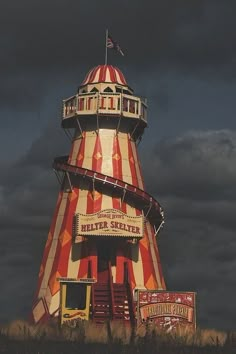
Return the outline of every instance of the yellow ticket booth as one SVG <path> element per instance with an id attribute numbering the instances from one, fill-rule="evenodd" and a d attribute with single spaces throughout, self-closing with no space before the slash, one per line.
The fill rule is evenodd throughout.
<path id="1" fill-rule="evenodd" d="M 91 297 L 91 286 L 93 282 L 94 284 L 94 279 L 89 278 L 83 279 L 77 279 L 59 278 L 60 284 L 60 321 L 61 325 L 66 324 L 71 327 L 76 327 L 77 323 L 83 320 L 88 320 L 89 318 Z"/>

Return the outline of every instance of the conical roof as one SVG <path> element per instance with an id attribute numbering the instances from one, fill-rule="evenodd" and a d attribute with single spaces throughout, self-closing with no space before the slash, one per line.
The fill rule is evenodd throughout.
<path id="1" fill-rule="evenodd" d="M 127 86 L 127 83 L 125 78 L 122 72 L 118 68 L 111 65 L 100 65 L 95 67 L 89 71 L 81 85 L 82 86 L 89 84 L 100 83 L 115 83 L 120 85 Z"/>

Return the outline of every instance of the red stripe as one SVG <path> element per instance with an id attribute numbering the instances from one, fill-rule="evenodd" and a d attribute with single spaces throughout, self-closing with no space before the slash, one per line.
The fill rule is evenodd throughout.
<path id="1" fill-rule="evenodd" d="M 68 272 L 68 267 L 70 251 L 72 246 L 72 239 L 73 221 L 79 196 L 79 189 L 75 188 L 74 189 L 72 193 L 73 193 L 73 198 L 70 202 L 70 207 L 68 211 L 67 219 L 65 223 L 64 234 L 65 242 L 68 234 L 71 236 L 69 241 L 63 245 L 61 249 L 60 258 L 58 264 L 58 270 L 61 276 L 66 277 Z"/>
<path id="2" fill-rule="evenodd" d="M 85 78 L 81 85 L 83 85 L 87 84 L 87 83 L 89 80 L 90 75 L 94 69 L 93 67 L 88 73 Z"/>
<path id="3" fill-rule="evenodd" d="M 139 188 L 142 189 L 144 188 L 143 176 L 142 175 L 139 161 L 138 160 L 138 156 L 136 144 L 133 142 L 129 143 L 131 144 L 132 152 L 135 164 L 136 175 L 137 179 L 137 183 Z M 141 182 L 139 179 L 138 181 L 138 176 L 140 176 Z"/>
<path id="4" fill-rule="evenodd" d="M 99 67 L 94 68 L 90 75 L 88 83 L 93 83 L 96 75 L 101 66 L 97 66 Z"/>
<path id="5" fill-rule="evenodd" d="M 121 201 L 121 211 L 125 213 L 127 213 L 127 206 L 125 202 L 122 203 Z"/>
<path id="6" fill-rule="evenodd" d="M 122 162 L 121 153 L 120 149 L 118 136 L 117 135 L 114 137 L 113 144 L 112 160 L 113 168 L 113 177 L 122 180 L 123 175 L 122 170 Z"/>
<path id="7" fill-rule="evenodd" d="M 128 154 L 129 162 L 131 173 L 132 181 L 132 185 L 138 187 L 138 183 L 136 171 L 135 166 L 135 162 L 132 149 L 130 140 L 128 137 Z"/>
<path id="8" fill-rule="evenodd" d="M 111 82 L 116 82 L 115 71 L 113 67 L 112 66 L 108 66 L 110 74 Z"/>
<path id="9" fill-rule="evenodd" d="M 138 216 L 142 215 L 142 211 L 138 209 L 135 209 L 136 213 L 136 216 Z"/>
<path id="10" fill-rule="evenodd" d="M 55 275 L 58 269 L 59 263 L 61 261 L 60 256 L 62 252 L 62 247 L 61 243 L 59 239 L 60 236 L 64 231 L 67 227 L 67 223 L 69 223 L 70 226 L 71 224 L 71 231 L 72 229 L 72 220 L 74 213 L 76 205 L 76 203 L 71 204 L 70 195 L 69 193 L 67 197 L 67 198 L 65 211 L 63 217 L 63 221 L 61 226 L 60 231 L 58 235 L 58 239 L 57 246 L 54 258 L 53 266 L 50 273 L 49 282 Z M 77 198 L 75 198 L 76 200 L 77 202 Z"/>
<path id="11" fill-rule="evenodd" d="M 83 242 L 81 245 L 82 248 L 81 253 L 81 257 L 80 264 L 78 272 L 78 278 L 82 278 L 86 276 L 87 275 L 88 267 L 88 246 L 86 242 Z"/>
<path id="12" fill-rule="evenodd" d="M 117 246 L 116 261 L 116 278 L 115 282 L 118 283 L 124 283 L 124 265 L 125 259 L 126 259 L 124 254 L 125 250 L 124 244 L 123 247 L 119 246 L 118 248 Z"/>
<path id="13" fill-rule="evenodd" d="M 127 83 L 123 74 L 118 68 L 115 68 L 118 74 L 119 74 L 120 80 L 122 84 L 127 85 Z"/>
<path id="14" fill-rule="evenodd" d="M 86 214 L 90 214 L 94 213 L 94 202 L 92 192 L 94 191 L 88 191 L 87 196 L 87 203 Z"/>
<path id="15" fill-rule="evenodd" d="M 153 263 L 153 260 L 151 252 L 151 247 L 153 247 L 155 255 L 157 262 L 158 273 L 161 280 L 161 284 L 159 283 L 157 278 L 156 277 L 156 273 L 154 269 L 154 265 L 152 264 L 153 266 L 153 275 L 156 280 L 157 286 L 158 289 L 162 287 L 165 289 L 165 284 L 163 276 L 162 269 L 160 261 L 159 252 L 156 241 L 153 227 L 149 224 L 149 227 L 146 227 L 145 236 L 148 240 L 149 248 L 149 252 L 150 260 L 152 260 L 152 263 Z M 163 286 L 164 283 L 164 288 Z"/>
<path id="16" fill-rule="evenodd" d="M 105 102 L 105 97 L 101 97 L 100 100 L 100 104 L 99 109 L 105 109 L 105 104 L 104 106 Z"/>
<path id="17" fill-rule="evenodd" d="M 112 205 L 114 209 L 120 210 L 120 198 L 113 197 L 112 200 Z"/>
<path id="18" fill-rule="evenodd" d="M 117 135 L 114 137 L 113 146 L 112 158 L 113 170 L 113 177 L 122 180 L 123 176 L 122 167 L 122 158 L 120 149 L 118 136 Z M 112 200 L 113 208 L 116 209 L 120 210 L 121 206 L 121 201 L 120 197 L 116 198 L 117 197 L 113 197 Z M 126 211 L 126 206 L 124 207 L 123 205 L 123 207 Z M 116 158 L 116 153 L 118 158 L 119 156 L 119 159 Z"/>
<path id="19" fill-rule="evenodd" d="M 92 278 L 97 278 L 97 253 L 96 248 L 94 243 L 90 244 L 90 247 L 88 243 L 82 243 L 81 246 L 82 247 L 81 254 L 81 258 L 77 277 L 79 278 L 88 277 L 88 262 L 91 261 L 91 274 Z"/>
<path id="20" fill-rule="evenodd" d="M 86 213 L 88 214 L 97 212 L 101 210 L 102 199 L 102 195 L 98 195 L 100 194 L 96 191 L 96 187 L 94 184 L 94 188 L 93 190 L 93 186 L 91 186 L 92 190 L 88 191 L 87 198 L 87 209 Z M 102 162 L 102 150 L 101 146 L 100 137 L 98 136 L 97 135 L 94 150 L 92 158 L 92 167 L 93 171 L 100 172 L 101 172 Z"/>
<path id="21" fill-rule="evenodd" d="M 96 138 L 96 140 L 93 154 L 92 163 L 92 170 L 97 172 L 101 172 L 102 162 L 102 149 L 100 139 L 100 138 L 99 134 Z"/>
<path id="22" fill-rule="evenodd" d="M 89 214 L 98 212 L 101 210 L 102 200 L 102 194 L 99 194 L 96 190 L 92 190 L 88 192 L 87 199 L 87 208 L 86 213 Z"/>
<path id="23" fill-rule="evenodd" d="M 153 261 L 151 255 L 150 244 L 147 238 L 146 232 L 145 231 L 144 239 L 139 242 L 139 244 L 141 256 L 143 266 L 143 270 L 144 286 L 147 286 L 147 283 L 151 275 L 153 275 L 153 279 L 156 281 L 156 285 L 158 284 L 157 279 L 156 279 L 154 270 Z M 145 247 L 149 246 L 148 247 L 148 248 Z"/>
<path id="24" fill-rule="evenodd" d="M 85 257 L 81 259 L 80 265 L 78 273 L 78 278 L 85 278 L 87 276 L 88 268 L 88 259 L 89 258 Z"/>
<path id="25" fill-rule="evenodd" d="M 100 65 L 96 67 L 95 67 L 89 71 L 81 85 L 81 86 L 86 85 L 86 84 L 95 82 L 95 77 L 97 73 L 99 73 L 97 82 L 108 82 L 108 69 L 110 74 L 111 82 L 115 83 L 119 83 L 123 85 L 127 85 L 127 83 L 122 73 L 118 68 L 114 67 L 111 65 Z"/>
<path id="26" fill-rule="evenodd" d="M 101 66 L 99 74 L 99 82 L 105 82 L 106 80 L 106 70 L 107 70 L 105 65 L 103 66 Z"/>
<path id="27" fill-rule="evenodd" d="M 80 139 L 82 139 L 80 145 L 77 155 L 76 160 L 76 166 L 81 167 L 82 167 L 84 159 L 85 151 L 86 132 L 83 132 L 83 137 Z"/>

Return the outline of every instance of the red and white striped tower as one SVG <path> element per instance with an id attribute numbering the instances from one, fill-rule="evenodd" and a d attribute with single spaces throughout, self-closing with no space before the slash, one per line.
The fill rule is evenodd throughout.
<path id="1" fill-rule="evenodd" d="M 150 289 L 165 290 L 165 285 L 155 236 L 163 222 L 163 213 L 157 201 L 144 191 L 143 179 L 137 151 L 137 144 L 140 140 L 147 123 L 146 111 L 147 107 L 145 100 L 134 95 L 120 70 L 110 65 L 100 65 L 89 71 L 76 94 L 63 102 L 62 128 L 71 133 L 72 144 L 69 156 L 55 158 L 53 166 L 61 183 L 61 187 L 44 252 L 39 274 L 38 283 L 32 317 L 35 323 L 60 314 L 60 279 L 94 279 L 92 308 L 97 305 L 94 293 L 99 284 L 112 284 L 113 291 L 110 287 L 110 296 L 114 304 L 115 288 L 127 283 L 130 285 L 132 297 L 135 293 L 135 289 Z M 115 318 L 114 309 L 110 309 L 109 318 Z M 91 216 L 87 224 L 82 225 L 87 216 Z M 95 317 L 95 309 L 90 316 Z M 133 309 L 129 308 L 131 318 Z"/>

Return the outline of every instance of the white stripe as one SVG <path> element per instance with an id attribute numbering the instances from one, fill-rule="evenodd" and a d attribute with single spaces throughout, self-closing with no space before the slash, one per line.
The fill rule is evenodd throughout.
<path id="1" fill-rule="evenodd" d="M 76 165 L 76 160 L 78 156 L 79 149 L 81 144 L 81 142 L 83 138 L 81 138 L 83 137 L 79 138 L 75 140 L 74 140 L 72 148 L 71 161 L 70 163 L 73 165 Z"/>
<path id="2" fill-rule="evenodd" d="M 136 288 L 143 288 L 144 286 L 143 266 L 143 262 L 142 262 L 140 250 L 138 242 L 137 244 L 133 244 L 129 247 L 131 247 L 132 265 L 134 277 L 135 278 Z M 137 257 L 138 254 L 138 259 L 136 259 Z"/>
<path id="3" fill-rule="evenodd" d="M 59 291 L 52 297 L 51 293 L 49 288 L 48 288 L 46 293 L 45 298 L 48 308 L 50 314 L 52 314 L 57 310 L 58 310 L 60 303 L 60 291 Z"/>
<path id="4" fill-rule="evenodd" d="M 93 82 L 98 82 L 99 81 L 100 69 L 97 69 L 96 72 L 95 76 L 92 82 L 95 83 Z"/>
<path id="5" fill-rule="evenodd" d="M 90 70 L 86 77 L 86 78 L 82 84 L 84 85 L 88 83 L 90 78 L 91 73 L 93 72 L 94 68 Z"/>
<path id="6" fill-rule="evenodd" d="M 140 171 L 139 161 L 138 163 L 137 149 L 136 146 L 134 142 L 131 142 L 131 145 L 134 159 L 135 167 L 138 183 L 138 187 L 141 189 L 145 188 L 144 187 Z"/>
<path id="7" fill-rule="evenodd" d="M 86 132 L 85 141 L 84 154 L 84 158 L 83 162 L 82 167 L 86 169 L 92 169 L 92 164 L 93 154 L 95 146 L 96 139 L 96 135 L 95 131 Z"/>
<path id="8" fill-rule="evenodd" d="M 108 175 L 112 177 L 113 175 L 113 168 L 112 157 L 114 138 L 115 134 L 115 130 L 104 129 L 100 129 L 99 132 L 102 154 L 102 162 L 101 173 Z"/>
<path id="9" fill-rule="evenodd" d="M 106 67 L 106 71 L 105 80 L 107 82 L 112 82 L 110 74 L 110 70 L 107 68 Z"/>
<path id="10" fill-rule="evenodd" d="M 79 270 L 80 265 L 81 253 L 81 244 L 79 243 L 73 243 L 70 251 L 68 263 L 67 276 L 69 278 L 77 278 Z M 72 250 L 73 252 L 73 258 L 72 255 Z"/>
<path id="11" fill-rule="evenodd" d="M 120 73 L 116 70 L 115 70 L 118 83 L 122 85 L 124 84 L 121 78 L 121 77 Z"/>
<path id="12" fill-rule="evenodd" d="M 132 184 L 132 178 L 129 160 L 128 155 L 128 135 L 124 133 L 119 132 L 118 137 L 119 141 L 120 153 L 121 151 L 122 169 L 124 183 L 125 182 Z"/>

